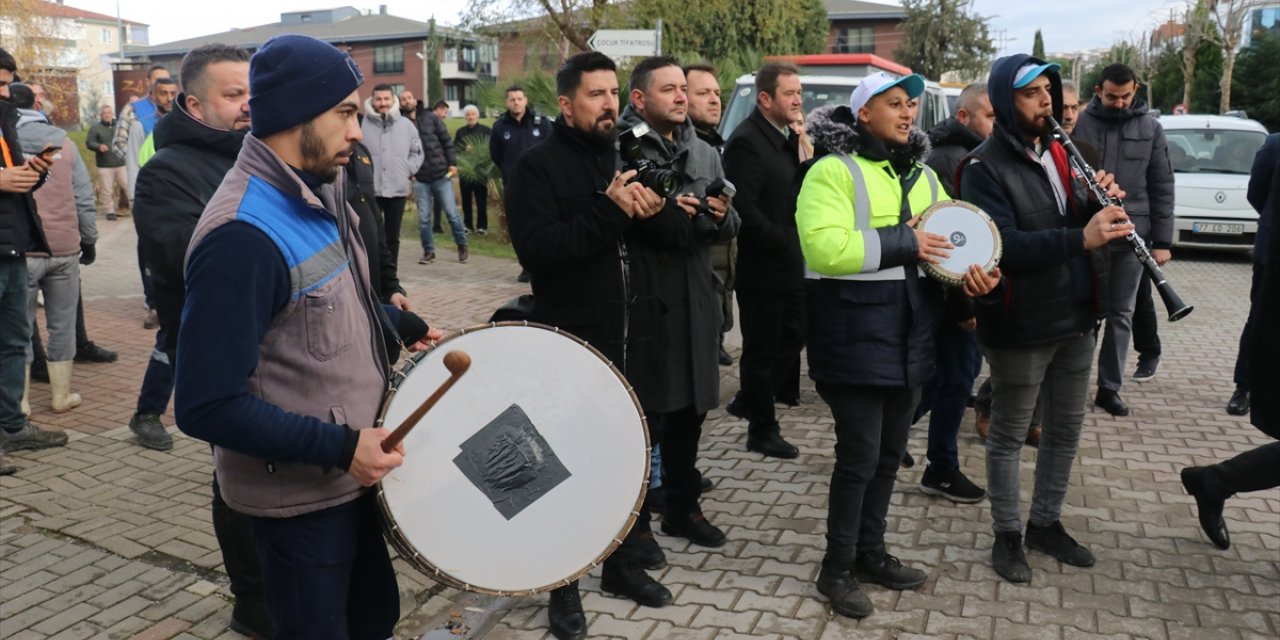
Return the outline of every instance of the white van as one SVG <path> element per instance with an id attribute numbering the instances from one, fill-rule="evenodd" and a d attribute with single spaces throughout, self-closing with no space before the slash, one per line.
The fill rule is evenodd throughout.
<path id="1" fill-rule="evenodd" d="M 1174 245 L 1248 251 L 1252 249 L 1257 229 L 1258 214 L 1245 199 L 1253 159 L 1267 136 L 1266 128 L 1256 121 L 1237 117 L 1210 115 L 1160 116 L 1166 138 L 1175 180 L 1175 226 Z"/>

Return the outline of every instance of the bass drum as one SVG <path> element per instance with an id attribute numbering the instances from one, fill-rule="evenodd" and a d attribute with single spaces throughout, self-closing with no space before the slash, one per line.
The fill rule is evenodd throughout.
<path id="1" fill-rule="evenodd" d="M 428 576 L 456 588 L 493 595 L 526 595 L 550 590 L 580 578 L 612 553 L 635 523 L 648 483 L 650 455 L 645 416 L 628 382 L 598 351 L 574 336 L 551 327 L 515 321 L 465 330 L 440 342 L 432 350 L 414 355 L 394 376 L 378 425 L 393 430 L 449 377 L 442 360 L 447 352 L 459 349 L 471 355 L 471 368 L 405 438 L 405 463 L 382 480 L 376 491 L 389 540 L 408 562 Z"/>

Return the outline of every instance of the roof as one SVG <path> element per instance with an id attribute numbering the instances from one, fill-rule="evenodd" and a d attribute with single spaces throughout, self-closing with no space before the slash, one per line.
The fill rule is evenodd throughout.
<path id="1" fill-rule="evenodd" d="M 906 19 L 906 10 L 899 4 L 886 4 L 853 0 L 822 0 L 829 21 L 844 20 Z"/>
<path id="2" fill-rule="evenodd" d="M 1162 115 L 1158 118 L 1164 130 L 1209 129 L 1247 131 L 1258 131 L 1266 135 L 1267 129 L 1260 123 L 1251 119 L 1232 116 L 1201 114 L 1175 115 Z"/>
<path id="3" fill-rule="evenodd" d="M 285 25 L 279 22 L 258 26 L 236 29 L 226 32 L 143 47 L 133 47 L 126 50 L 125 57 L 130 58 L 184 54 L 192 49 L 208 44 L 219 43 L 250 49 L 257 49 L 272 37 L 284 34 L 297 34 L 310 36 L 331 43 L 347 43 L 377 41 L 422 40 L 426 38 L 430 27 L 428 23 L 386 14 L 373 14 L 352 17 L 332 22 L 325 22 Z M 436 35 L 460 39 L 475 39 L 474 35 L 437 24 Z"/>
<path id="4" fill-rule="evenodd" d="M 42 1 L 38 3 L 40 13 L 45 16 L 116 23 L 117 17 L 85 10 L 58 3 Z M 147 24 L 121 18 L 120 22 L 132 25 L 148 26 Z"/>

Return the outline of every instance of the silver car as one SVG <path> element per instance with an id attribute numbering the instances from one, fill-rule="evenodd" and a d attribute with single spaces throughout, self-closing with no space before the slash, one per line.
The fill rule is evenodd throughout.
<path id="1" fill-rule="evenodd" d="M 1166 137 L 1175 179 L 1175 229 L 1174 244 L 1179 246 L 1248 251 L 1252 249 L 1257 229 L 1258 215 L 1245 198 L 1253 158 L 1267 136 L 1266 127 L 1255 121 L 1237 117 L 1210 115 L 1160 116 Z"/>

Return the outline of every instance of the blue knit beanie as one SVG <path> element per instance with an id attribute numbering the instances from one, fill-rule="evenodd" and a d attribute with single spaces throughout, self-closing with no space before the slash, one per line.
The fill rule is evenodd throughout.
<path id="1" fill-rule="evenodd" d="M 250 110 L 254 137 L 261 138 L 303 124 L 332 108 L 361 86 L 364 80 L 362 72 L 348 54 L 327 43 L 307 36 L 288 34 L 274 37 L 252 56 L 250 68 Z"/>

